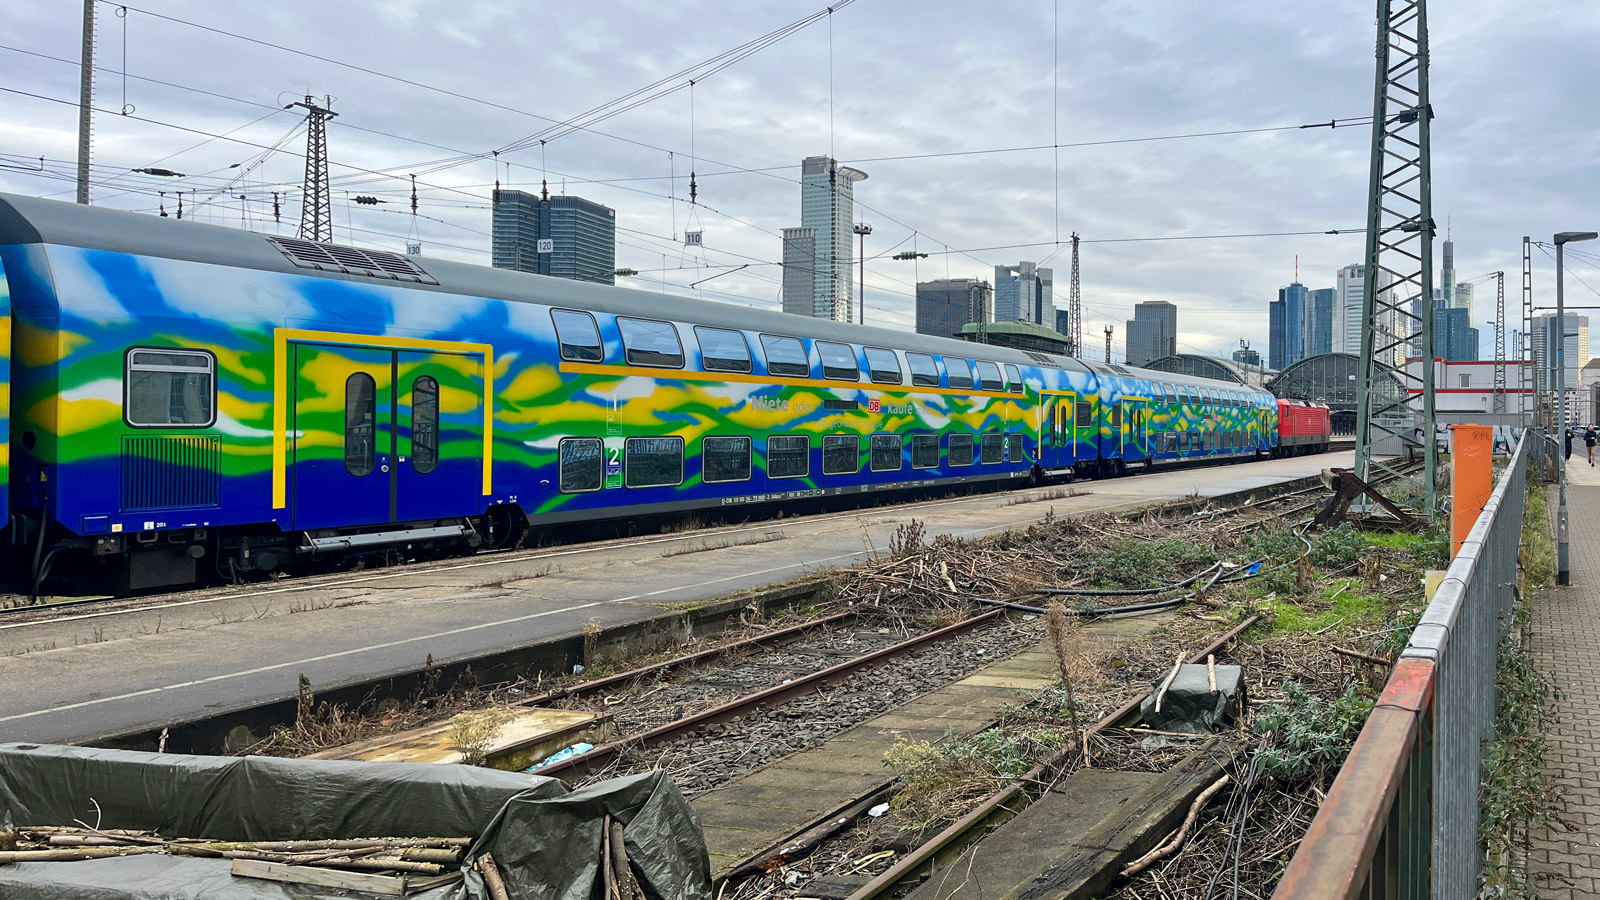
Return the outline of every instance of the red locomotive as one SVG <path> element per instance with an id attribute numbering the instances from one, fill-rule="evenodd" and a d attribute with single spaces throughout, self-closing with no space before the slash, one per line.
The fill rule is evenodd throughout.
<path id="1" fill-rule="evenodd" d="M 1278 445 L 1274 452 L 1278 456 L 1295 456 L 1326 452 L 1329 448 L 1331 439 L 1331 422 L 1329 408 L 1325 403 L 1280 399 L 1276 402 L 1278 406 Z"/>

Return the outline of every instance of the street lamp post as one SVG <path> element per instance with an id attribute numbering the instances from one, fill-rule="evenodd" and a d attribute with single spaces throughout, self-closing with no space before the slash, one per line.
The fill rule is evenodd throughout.
<path id="1" fill-rule="evenodd" d="M 1564 449 L 1567 429 L 1564 349 L 1566 337 L 1566 327 L 1564 311 L 1564 247 L 1565 243 L 1592 240 L 1600 236 L 1598 232 L 1562 232 L 1554 235 L 1556 250 L 1556 264 L 1557 332 L 1555 378 L 1558 415 L 1558 446 Z M 1566 458 L 1564 452 L 1559 454 L 1559 493 L 1557 523 L 1558 565 L 1557 581 L 1559 585 L 1570 585 Z"/>
<path id="2" fill-rule="evenodd" d="M 860 269 L 859 310 L 859 323 L 864 324 L 864 313 L 865 307 L 864 296 L 864 265 L 865 259 L 864 246 L 865 236 L 871 234 L 873 230 L 869 224 L 858 223 L 853 226 L 853 232 L 860 237 L 859 265 Z"/>

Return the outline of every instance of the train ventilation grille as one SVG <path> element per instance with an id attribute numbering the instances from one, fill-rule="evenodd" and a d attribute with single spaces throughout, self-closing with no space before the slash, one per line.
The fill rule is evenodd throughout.
<path id="1" fill-rule="evenodd" d="M 280 237 L 268 237 L 267 240 L 298 267 L 377 278 L 435 285 L 439 283 L 409 257 L 394 253 Z"/>
<path id="2" fill-rule="evenodd" d="M 122 511 L 129 511 L 218 506 L 218 440 L 208 436 L 124 436 L 122 446 Z"/>

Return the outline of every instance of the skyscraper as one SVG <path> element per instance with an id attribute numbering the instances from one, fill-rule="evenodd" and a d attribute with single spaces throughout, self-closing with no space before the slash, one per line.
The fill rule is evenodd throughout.
<path id="1" fill-rule="evenodd" d="M 1234 350 L 1231 357 L 1233 361 L 1247 368 L 1259 369 L 1263 366 L 1260 352 L 1247 347 Z"/>
<path id="2" fill-rule="evenodd" d="M 1307 355 L 1305 350 L 1307 290 L 1301 283 L 1295 282 L 1290 285 L 1280 289 L 1278 302 L 1282 305 L 1282 328 L 1274 328 L 1273 334 L 1279 338 L 1269 349 L 1269 354 L 1275 361 L 1273 367 L 1280 370 L 1292 365 Z"/>
<path id="3" fill-rule="evenodd" d="M 1436 302 L 1442 301 L 1449 308 L 1466 310 L 1469 322 L 1472 315 L 1473 285 L 1469 283 L 1462 283 L 1458 280 L 1454 260 L 1454 242 L 1448 239 L 1443 242 L 1441 274 L 1439 285 L 1435 290 L 1434 298 Z"/>
<path id="4" fill-rule="evenodd" d="M 1280 371 L 1285 367 L 1284 356 L 1286 350 L 1285 343 L 1285 303 L 1280 299 L 1269 301 L 1269 367 Z"/>
<path id="5" fill-rule="evenodd" d="M 852 321 L 854 283 L 851 269 L 853 254 L 853 185 L 868 178 L 863 171 L 840 165 L 829 156 L 814 156 L 802 160 L 802 228 L 784 230 L 784 264 L 783 309 L 787 312 L 843 321 Z"/>
<path id="6" fill-rule="evenodd" d="M 1555 386 L 1556 343 L 1560 338 L 1555 314 L 1544 314 L 1535 317 L 1532 324 L 1532 348 L 1535 371 L 1535 388 L 1541 391 L 1553 391 Z M 1567 313 L 1563 357 L 1565 367 L 1564 384 L 1569 391 L 1577 389 L 1581 368 L 1590 361 L 1589 340 L 1589 322 L 1587 316 Z"/>
<path id="7" fill-rule="evenodd" d="M 783 244 L 782 312 L 812 317 L 815 310 L 816 255 L 815 246 L 816 229 L 807 227 L 784 228 L 782 232 Z"/>
<path id="8" fill-rule="evenodd" d="M 1334 292 L 1334 324 L 1330 351 L 1360 355 L 1364 315 L 1363 308 L 1364 264 L 1351 264 L 1337 270 Z M 1389 314 L 1380 324 L 1384 333 L 1377 342 L 1378 346 L 1392 342 L 1396 326 L 1393 316 Z M 1380 357 L 1380 362 L 1394 367 L 1400 364 L 1398 348 Z M 1392 276 L 1380 270 L 1377 289 L 1382 295 L 1392 281 Z"/>
<path id="9" fill-rule="evenodd" d="M 1054 311 L 1055 330 L 1060 333 L 1069 337 L 1073 337 L 1071 330 L 1070 310 L 1056 309 Z"/>
<path id="10" fill-rule="evenodd" d="M 518 190 L 496 189 L 492 197 L 492 261 L 493 267 L 598 283 L 613 284 L 615 268 L 615 210 L 575 196 L 540 196 Z"/>
<path id="11" fill-rule="evenodd" d="M 971 278 L 943 279 L 916 284 L 916 333 L 959 339 L 962 325 L 992 321 L 991 307 L 993 292 L 990 283 Z"/>
<path id="12" fill-rule="evenodd" d="M 1135 304 L 1135 318 L 1126 321 L 1126 347 L 1127 365 L 1142 366 L 1152 361 L 1176 354 L 1177 308 L 1174 304 L 1164 301 L 1151 301 Z"/>
<path id="13" fill-rule="evenodd" d="M 994 321 L 1024 321 L 1052 328 L 1055 323 L 1046 317 L 1046 310 L 1053 310 L 1052 293 L 1053 270 L 1038 267 L 1036 263 L 1023 261 L 1013 266 L 995 266 Z"/>
<path id="14" fill-rule="evenodd" d="M 1331 352 L 1359 354 L 1363 313 L 1363 279 L 1364 265 L 1353 264 L 1337 269 L 1334 304 L 1334 319 Z"/>
<path id="15" fill-rule="evenodd" d="M 1304 354 L 1308 357 L 1332 352 L 1333 342 L 1336 296 L 1336 288 L 1313 289 L 1307 292 L 1305 323 Z"/>
<path id="16" fill-rule="evenodd" d="M 1472 326 L 1466 310 L 1447 307 L 1441 302 L 1434 306 L 1434 356 L 1439 359 L 1455 362 L 1478 360 L 1479 330 Z"/>

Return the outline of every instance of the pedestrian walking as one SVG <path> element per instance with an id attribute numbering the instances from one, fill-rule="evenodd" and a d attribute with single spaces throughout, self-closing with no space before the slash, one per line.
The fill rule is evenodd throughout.
<path id="1" fill-rule="evenodd" d="M 1575 427 L 1568 427 L 1565 432 L 1564 447 L 1564 459 L 1569 460 L 1572 453 L 1572 445 L 1574 437 Z"/>
<path id="2" fill-rule="evenodd" d="M 1587 452 L 1588 463 L 1593 467 L 1596 465 L 1595 458 L 1597 443 L 1600 443 L 1600 432 L 1594 424 L 1587 427 L 1584 436 L 1584 440 Z"/>

